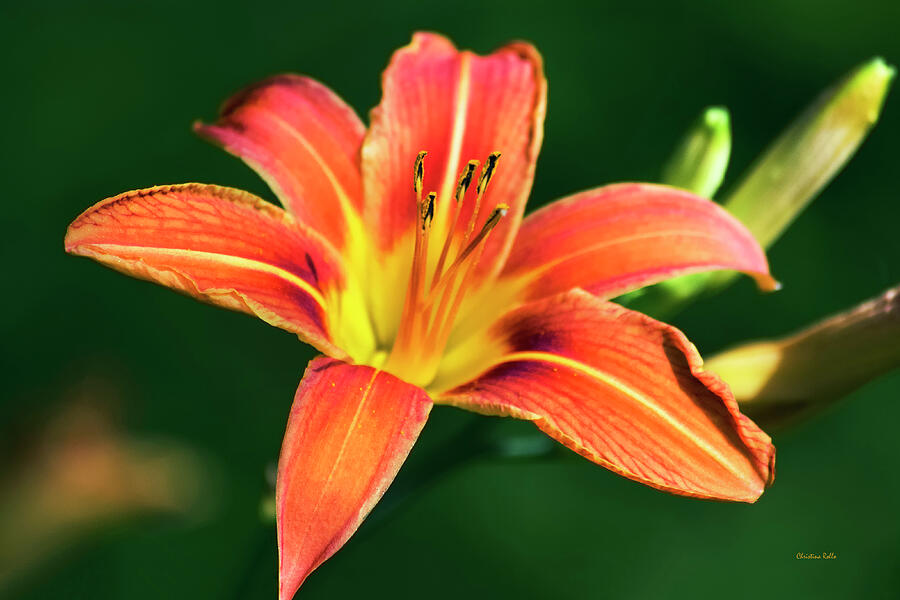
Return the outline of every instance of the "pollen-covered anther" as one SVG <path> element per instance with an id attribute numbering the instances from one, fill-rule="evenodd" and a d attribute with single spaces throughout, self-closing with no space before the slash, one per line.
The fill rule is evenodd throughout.
<path id="1" fill-rule="evenodd" d="M 429 227 L 434 217 L 434 206 L 437 193 L 433 191 L 429 193 L 424 201 L 420 203 L 420 209 L 423 229 Z"/>
<path id="2" fill-rule="evenodd" d="M 460 176 L 454 196 L 457 203 L 461 202 L 471 183 L 474 172 L 479 163 L 477 160 L 470 160 L 467 164 Z"/>
<path id="3" fill-rule="evenodd" d="M 476 196 L 474 205 L 465 235 L 459 247 L 465 249 L 475 229 L 477 219 L 480 213 L 481 205 L 484 194 L 492 178 L 501 154 L 498 152 L 493 152 L 488 157 L 482 169 L 476 188 Z"/>
<path id="4" fill-rule="evenodd" d="M 498 160 L 501 156 L 501 152 L 494 152 L 489 155 L 486 163 L 479 180 L 476 190 L 478 194 L 483 194 L 493 176 Z"/>
<path id="5" fill-rule="evenodd" d="M 414 170 L 414 190 L 417 195 L 421 194 L 424 177 L 424 159 L 427 154 L 427 151 L 420 151 L 415 159 Z"/>

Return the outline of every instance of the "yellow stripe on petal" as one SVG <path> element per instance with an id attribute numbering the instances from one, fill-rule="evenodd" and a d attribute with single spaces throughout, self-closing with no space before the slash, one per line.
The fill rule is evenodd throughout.
<path id="1" fill-rule="evenodd" d="M 442 382 L 450 388 L 431 395 L 436 401 L 487 414 L 504 415 L 533 421 L 543 432 L 581 455 L 621 475 L 668 492 L 691 496 L 753 503 L 774 478 L 774 449 L 768 436 L 740 412 L 725 383 L 704 369 L 695 348 L 676 329 L 578 289 L 512 309 L 491 327 L 480 348 L 471 347 L 482 370 L 468 381 Z"/>
<path id="2" fill-rule="evenodd" d="M 326 309 L 326 303 L 321 293 L 303 279 L 284 269 L 258 261 L 240 257 L 202 251 L 109 244 L 92 244 L 88 248 L 100 251 L 101 254 L 112 255 L 128 254 L 132 256 L 151 258 L 162 258 L 169 257 L 193 260 L 198 263 L 209 262 L 213 268 L 225 266 L 272 274 L 299 288 L 312 297 L 321 309 Z"/>
<path id="3" fill-rule="evenodd" d="M 201 300 L 224 307 L 256 315 L 272 325 L 291 331 L 329 355 L 363 360 L 375 350 L 372 329 L 364 319 L 340 320 L 340 312 L 359 295 L 358 287 L 342 257 L 323 237 L 301 224 L 284 211 L 248 193 L 224 187 L 199 184 L 186 184 L 150 188 L 121 194 L 98 203 L 79 216 L 70 226 L 65 241 L 67 252 L 87 256 L 127 274 L 161 284 Z M 346 330 L 345 323 L 352 323 L 355 330 Z M 334 323 L 342 325 L 335 336 Z"/>
<path id="4" fill-rule="evenodd" d="M 625 395 L 648 410 L 717 462 L 737 476 L 742 476 L 743 471 L 708 442 L 698 436 L 672 414 L 648 396 L 607 373 L 584 363 L 567 357 L 544 352 L 514 352 L 504 356 L 502 360 L 497 362 L 492 368 L 500 364 L 521 361 L 532 361 L 543 362 L 568 368 L 591 377 Z"/>
<path id="5" fill-rule="evenodd" d="M 466 130 L 471 78 L 471 64 L 472 54 L 462 51 L 459 55 L 459 73 L 456 87 L 450 141 L 448 149 L 444 175 L 439 191 L 439 197 L 443 200 L 437 207 L 440 217 L 436 219 L 438 223 L 445 224 L 451 203 L 450 198 L 456 182 L 457 169 L 461 156 L 463 138 Z M 442 237 L 446 235 L 446 231 L 440 231 L 437 236 Z"/>

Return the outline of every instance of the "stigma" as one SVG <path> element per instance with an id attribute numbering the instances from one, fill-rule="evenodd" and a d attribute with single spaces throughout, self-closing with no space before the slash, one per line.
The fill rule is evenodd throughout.
<path id="1" fill-rule="evenodd" d="M 452 198 L 439 198 L 433 191 L 423 195 L 426 151 L 422 151 L 416 156 L 413 168 L 413 189 L 415 193 L 416 211 L 415 240 L 408 284 L 397 335 L 384 368 L 411 383 L 425 386 L 433 380 L 463 301 L 475 282 L 475 272 L 491 232 L 508 212 L 509 206 L 498 204 L 483 218 L 481 214 L 487 190 L 497 168 L 500 152 L 491 153 L 485 160 L 473 190 L 472 184 L 480 162 L 471 159 L 460 172 Z M 434 255 L 440 247 L 437 263 L 429 264 L 429 250 L 433 245 Z M 472 203 L 467 222 L 462 222 L 463 208 Z M 451 206 L 436 212 L 436 202 L 451 202 Z M 433 239 L 432 232 L 437 232 L 442 239 Z M 436 214 L 447 222 L 435 222 Z"/>

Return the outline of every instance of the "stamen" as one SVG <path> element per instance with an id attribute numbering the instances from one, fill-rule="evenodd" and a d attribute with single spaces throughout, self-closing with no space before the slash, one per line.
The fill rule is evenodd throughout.
<path id="1" fill-rule="evenodd" d="M 429 227 L 434 216 L 434 205 L 436 197 L 436 192 L 430 192 L 427 197 L 426 201 L 420 205 L 420 209 L 423 213 L 421 217 L 422 223 L 422 227 L 425 228 Z"/>
<path id="2" fill-rule="evenodd" d="M 435 296 L 456 273 L 456 272 L 474 250 L 478 247 L 481 242 L 508 212 L 509 208 L 506 204 L 501 204 L 494 208 L 490 215 L 478 234 L 457 257 L 451 265 L 446 274 L 438 284 L 433 287 L 426 301 L 426 308 L 429 307 Z"/>
<path id="3" fill-rule="evenodd" d="M 477 267 L 486 245 L 480 243 L 508 212 L 509 206 L 501 204 L 494 209 L 477 237 L 467 249 L 465 256 L 461 255 L 459 264 L 455 261 L 454 266 L 461 264 L 472 251 L 477 249 L 475 257 L 469 261 L 465 272 L 461 278 L 461 282 L 455 293 L 450 309 L 445 314 L 446 299 L 453 294 L 447 292 L 443 297 L 435 318 L 432 323 L 432 328 L 428 336 L 437 341 L 435 347 L 442 350 L 445 346 L 453 329 L 454 321 L 460 309 L 467 290 L 472 280 L 471 276 Z M 438 329 L 437 321 L 443 313 L 443 318 Z"/>
<path id="4" fill-rule="evenodd" d="M 490 215 L 478 234 L 460 254 L 458 258 L 454 261 L 454 264 L 463 262 L 496 225 L 498 224 L 501 218 L 507 214 L 509 207 L 502 204 L 494 208 Z"/>
<path id="5" fill-rule="evenodd" d="M 479 163 L 477 160 L 470 160 L 467 164 L 464 171 L 461 175 L 455 193 L 455 198 L 457 203 L 461 202 L 462 199 L 471 184 L 473 174 Z"/>
<path id="6" fill-rule="evenodd" d="M 456 201 L 453 212 L 439 259 L 432 279 L 431 288 L 433 289 L 437 284 L 441 278 L 446 259 L 457 227 L 462 201 L 471 183 L 473 174 L 479 163 L 477 160 L 471 160 L 467 164 L 459 179 L 454 197 Z"/>
<path id="7" fill-rule="evenodd" d="M 465 236 L 460 247 L 465 247 L 474 231 L 475 225 L 480 209 L 481 200 L 493 175 L 498 160 L 500 156 L 500 152 L 492 152 L 489 156 L 482 170 L 476 189 L 476 199 Z"/>
<path id="8" fill-rule="evenodd" d="M 415 159 L 414 170 L 414 190 L 417 195 L 421 194 L 424 176 L 424 159 L 427 154 L 427 151 L 420 151 Z"/>
<path id="9" fill-rule="evenodd" d="M 413 257 L 409 281 L 399 329 L 385 367 L 389 371 L 401 374 L 417 384 L 425 385 L 433 378 L 467 292 L 475 282 L 473 275 L 485 249 L 487 237 L 509 210 L 508 206 L 498 203 L 475 234 L 482 200 L 496 169 L 500 153 L 494 151 L 485 161 L 475 188 L 476 196 L 466 228 L 459 236 L 461 214 L 465 197 L 471 186 L 479 162 L 470 160 L 461 173 L 454 194 L 455 204 L 451 218 L 446 210 L 440 210 L 438 219 L 450 218 L 447 223 L 441 223 L 441 231 L 447 233 L 434 272 L 428 273 L 429 236 L 436 214 L 435 205 L 438 195 L 433 191 L 422 197 L 424 177 L 424 159 L 426 155 L 424 151 L 417 154 L 414 166 L 414 189 L 416 196 L 416 222 Z M 451 246 L 455 248 L 456 256 L 445 272 Z"/>
<path id="10" fill-rule="evenodd" d="M 476 190 L 479 195 L 483 194 L 489 183 L 493 175 L 498 160 L 501 155 L 501 152 L 494 152 L 489 155 L 488 160 L 481 174 Z"/>
<path id="11" fill-rule="evenodd" d="M 436 196 L 436 192 L 430 192 L 425 200 L 419 203 L 418 221 L 411 278 L 411 285 L 408 293 L 411 298 L 409 321 L 409 331 L 415 331 L 420 312 L 419 308 L 423 299 L 424 294 L 423 285 L 426 277 L 428 238 L 429 227 L 434 213 L 434 203 Z"/>
<path id="12" fill-rule="evenodd" d="M 454 322 L 463 300 L 468 287 L 466 283 L 479 262 L 484 246 L 479 247 L 477 255 L 474 260 L 469 263 L 466 271 L 462 277 L 462 282 L 456 291 L 456 295 L 449 293 L 445 294 L 435 318 L 432 323 L 432 327 L 427 336 L 432 339 L 435 347 L 442 349 L 446 346 L 447 341 L 452 331 Z M 453 301 L 449 309 L 445 313 L 446 299 L 453 295 Z M 439 328 L 438 321 L 443 313 Z"/>
<path id="13" fill-rule="evenodd" d="M 414 253 L 410 278 L 401 319 L 401 323 L 409 322 L 415 319 L 420 292 L 420 277 L 424 270 L 421 257 L 423 250 L 426 221 L 430 223 L 430 217 L 428 217 L 428 210 L 422 200 L 422 188 L 424 177 L 424 159 L 427 154 L 427 151 L 420 151 L 415 159 L 414 168 L 414 191 L 416 195 L 417 221 Z M 405 348 L 413 329 L 401 326 L 395 341 L 395 348 Z M 429 194 L 428 203 L 433 217 L 433 194 Z M 427 247 L 425 253 L 427 257 Z"/>

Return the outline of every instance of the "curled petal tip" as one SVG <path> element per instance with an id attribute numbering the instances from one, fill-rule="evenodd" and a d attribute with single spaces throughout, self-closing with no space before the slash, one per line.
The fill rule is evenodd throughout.
<path id="1" fill-rule="evenodd" d="M 761 291 L 766 292 L 775 292 L 781 290 L 783 286 L 783 284 L 769 274 L 756 276 L 756 282 Z"/>
<path id="2" fill-rule="evenodd" d="M 526 218 L 505 267 L 505 276 L 528 278 L 526 294 L 533 299 L 579 287 L 602 297 L 609 298 L 680 275 L 722 269 L 742 271 L 756 278 L 763 289 L 772 289 L 772 281 L 764 252 L 744 226 L 715 203 L 681 189 L 650 184 L 616 184 L 581 193 L 550 204 Z"/>

